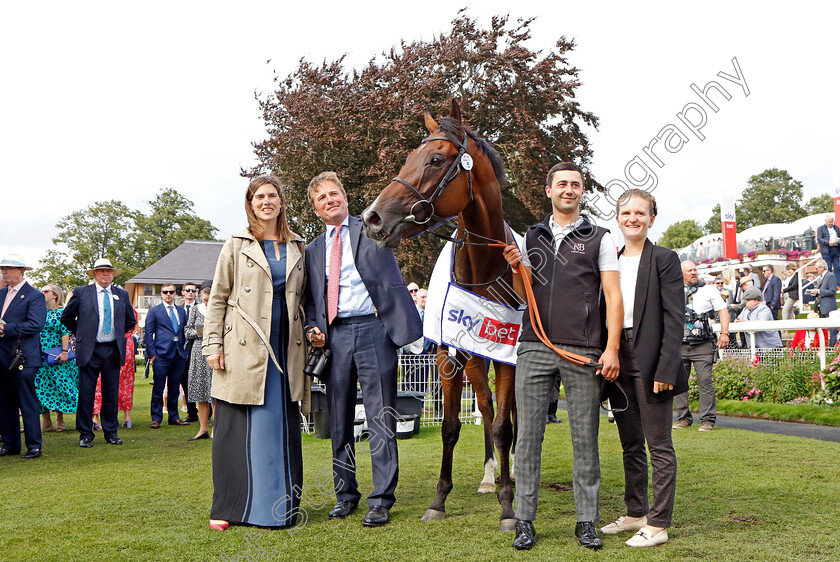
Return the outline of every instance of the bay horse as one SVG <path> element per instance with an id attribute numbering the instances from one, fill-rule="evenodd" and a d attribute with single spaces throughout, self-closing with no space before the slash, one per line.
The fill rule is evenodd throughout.
<path id="1" fill-rule="evenodd" d="M 385 187 L 376 199 L 362 214 L 367 236 L 384 246 L 397 247 L 401 240 L 415 236 L 442 224 L 452 225 L 448 218 L 457 216 L 461 235 L 453 260 L 453 283 L 481 296 L 515 307 L 523 302 L 519 295 L 524 294 L 521 278 L 513 275 L 499 247 L 488 246 L 487 241 L 515 242 L 502 217 L 502 199 L 500 185 L 504 178 L 503 164 L 496 151 L 462 123 L 459 104 L 453 98 L 449 115 L 438 123 L 426 112 L 425 124 L 430 134 L 409 156 L 396 177 Z M 514 366 L 495 361 L 496 409 L 495 413 L 484 359 L 456 349 L 451 356 L 448 346 L 441 346 L 436 356 L 444 400 L 442 431 L 443 450 L 440 474 L 435 499 L 422 517 L 424 521 L 444 519 L 445 501 L 453 487 L 452 474 L 453 450 L 459 438 L 461 423 L 459 418 L 464 371 L 475 391 L 485 430 L 485 475 L 478 491 L 483 493 L 495 491 L 494 479 L 497 463 L 494 456 L 493 443 L 497 449 L 500 474 L 497 496 L 502 508 L 499 530 L 512 530 L 516 520 L 513 509 L 513 489 L 510 473 L 511 450 L 515 437 Z"/>

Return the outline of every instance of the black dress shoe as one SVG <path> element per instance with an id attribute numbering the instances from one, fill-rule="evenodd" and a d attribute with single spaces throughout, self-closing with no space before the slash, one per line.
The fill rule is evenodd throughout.
<path id="1" fill-rule="evenodd" d="M 80 441 L 79 446 L 82 448 L 91 448 L 93 445 L 92 440 L 88 438 L 81 438 Z"/>
<path id="2" fill-rule="evenodd" d="M 575 530 L 575 535 L 579 540 L 580 545 L 590 549 L 597 550 L 601 549 L 603 545 L 602 541 L 597 535 L 595 523 L 587 520 L 586 522 L 577 522 Z"/>
<path id="3" fill-rule="evenodd" d="M 385 525 L 390 521 L 389 514 L 389 509 L 378 505 L 371 506 L 363 521 L 363 526 L 368 527 L 377 527 Z"/>
<path id="4" fill-rule="evenodd" d="M 187 421 L 176 418 L 174 419 L 170 419 L 168 422 L 169 425 L 185 426 L 191 424 Z"/>
<path id="5" fill-rule="evenodd" d="M 32 459 L 40 457 L 42 455 L 41 450 L 42 449 L 29 449 L 22 457 L 22 458 L 27 459 Z"/>
<path id="6" fill-rule="evenodd" d="M 547 423 L 562 423 L 562 420 L 558 419 L 555 415 L 548 415 L 547 418 Z"/>
<path id="7" fill-rule="evenodd" d="M 122 445 L 123 441 L 118 437 L 115 436 L 113 437 L 106 438 L 106 442 L 113 445 Z"/>
<path id="8" fill-rule="evenodd" d="M 0 448 L 0 457 L 7 456 L 18 455 L 20 454 L 20 450 L 15 451 L 5 448 Z"/>
<path id="9" fill-rule="evenodd" d="M 189 422 L 198 422 L 199 420 L 200 419 L 196 416 L 188 416 L 184 418 L 184 421 Z"/>
<path id="10" fill-rule="evenodd" d="M 328 515 L 329 519 L 334 519 L 345 518 L 355 511 L 358 506 L 358 501 L 341 500 L 337 502 Z"/>
<path id="11" fill-rule="evenodd" d="M 209 439 L 210 437 L 208 432 L 205 432 L 201 434 L 188 439 L 188 441 L 193 441 L 205 439 Z"/>
<path id="12" fill-rule="evenodd" d="M 528 550 L 534 547 L 536 542 L 536 534 L 534 526 L 531 521 L 526 521 L 520 520 L 516 522 L 514 529 L 516 534 L 513 545 L 517 550 Z"/>

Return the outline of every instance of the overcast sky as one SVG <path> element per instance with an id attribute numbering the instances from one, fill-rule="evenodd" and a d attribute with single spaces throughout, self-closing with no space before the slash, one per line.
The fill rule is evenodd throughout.
<path id="1" fill-rule="evenodd" d="M 0 255 L 18 251 L 32 266 L 50 246 L 58 218 L 102 200 L 117 199 L 147 213 L 146 203 L 162 188 L 172 187 L 194 201 L 197 214 L 213 223 L 223 238 L 245 225 L 241 199 L 245 183 L 238 171 L 254 163 L 251 143 L 265 135 L 254 93 L 270 91 L 275 74 L 285 78 L 303 58 L 317 62 L 347 53 L 350 65 L 360 65 L 402 40 L 427 39 L 448 28 L 458 9 L 466 4 L 485 27 L 491 15 L 509 13 L 513 18 L 534 16 L 532 48 L 549 49 L 562 34 L 578 42 L 570 61 L 582 70 L 578 102 L 601 118 L 599 130 L 588 130 L 594 149 L 593 171 L 603 184 L 615 179 L 626 181 L 625 167 L 636 157 L 656 175 L 660 214 L 651 235 L 655 240 L 670 223 L 690 217 L 704 223 L 724 194 L 740 195 L 749 177 L 771 167 L 785 169 L 804 184 L 805 199 L 840 187 L 838 132 L 837 12 L 832 3 L 746 2 L 641 2 L 453 1 L 391 2 L 69 2 L 5 3 L 0 28 L 0 183 Z M 703 89 L 711 79 L 721 84 L 731 99 L 711 91 L 716 113 L 691 90 L 692 83 Z M 649 149 L 661 167 L 644 150 L 664 128 L 674 152 L 665 151 L 661 140 Z M 695 135 L 677 115 L 697 124 L 703 115 L 689 104 L 698 104 L 707 123 Z M 740 68 L 740 84 L 717 75 L 720 71 L 737 80 L 734 58 Z M 640 180 L 646 172 L 638 163 L 629 170 Z M 533 170 L 538 179 L 546 170 Z"/>

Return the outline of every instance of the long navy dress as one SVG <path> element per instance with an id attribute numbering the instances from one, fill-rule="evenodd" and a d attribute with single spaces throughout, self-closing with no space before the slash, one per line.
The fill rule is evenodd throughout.
<path id="1" fill-rule="evenodd" d="M 283 368 L 283 373 L 269 359 L 266 378 L 264 404 L 260 406 L 233 404 L 217 399 L 212 458 L 214 491 L 210 519 L 228 520 L 232 524 L 243 524 L 270 527 L 286 527 L 295 525 L 299 505 L 302 482 L 302 459 L 299 405 L 291 400 L 286 367 L 289 332 L 289 321 L 285 297 L 286 256 L 284 243 L 278 243 L 280 257 L 276 259 L 274 242 L 265 240 L 263 246 L 271 271 L 273 283 L 273 298 L 270 343 L 278 361 Z"/>

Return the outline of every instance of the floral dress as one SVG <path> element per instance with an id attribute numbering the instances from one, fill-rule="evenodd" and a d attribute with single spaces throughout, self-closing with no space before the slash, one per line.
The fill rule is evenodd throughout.
<path id="1" fill-rule="evenodd" d="M 35 390 L 41 406 L 41 412 L 52 411 L 57 411 L 65 413 L 76 413 L 78 398 L 78 368 L 74 359 L 65 363 L 48 366 L 45 361 L 35 376 Z M 47 310 L 45 326 L 40 335 L 41 350 L 62 346 L 62 337 L 71 333 L 60 321 L 64 307 L 51 310 Z"/>

